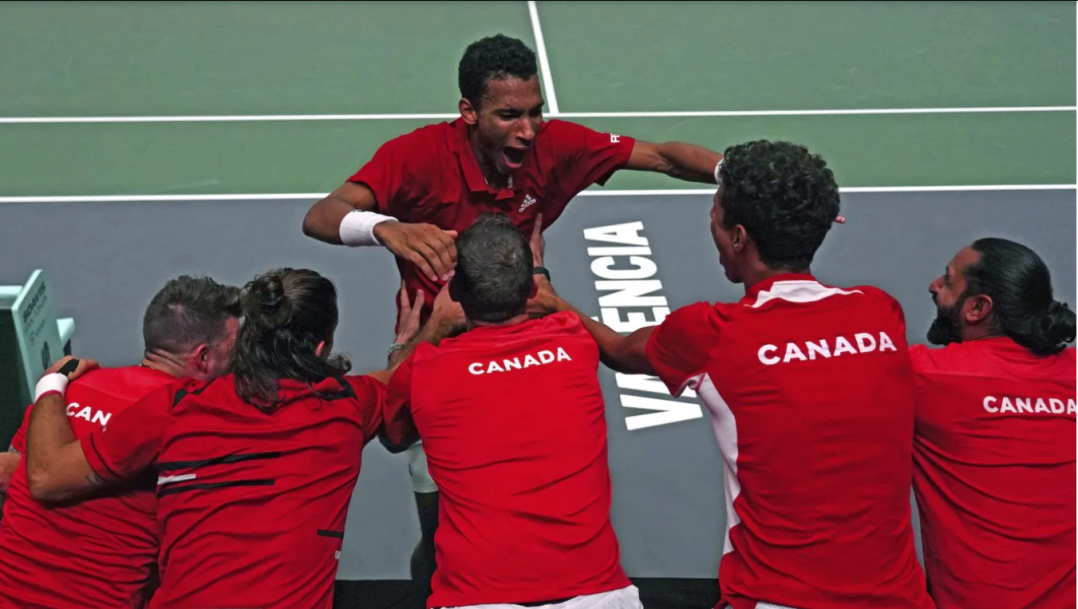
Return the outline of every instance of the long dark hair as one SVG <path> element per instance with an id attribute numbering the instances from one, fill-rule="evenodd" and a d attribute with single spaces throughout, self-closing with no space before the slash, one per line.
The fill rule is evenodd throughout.
<path id="1" fill-rule="evenodd" d="M 974 242 L 970 247 L 980 254 L 980 259 L 966 270 L 967 295 L 987 295 L 992 301 L 997 333 L 1008 337 L 1038 355 L 1057 354 L 1076 338 L 1076 314 L 1065 303 L 1054 300 L 1049 270 L 1041 258 L 1026 246 L 1002 238 L 984 238 Z"/>
<path id="2" fill-rule="evenodd" d="M 325 340 L 328 353 L 338 321 L 337 296 L 334 284 L 313 270 L 282 268 L 261 275 L 246 285 L 240 298 L 244 321 L 237 334 L 235 346 L 231 354 L 230 371 L 234 374 L 238 396 L 261 408 L 273 408 L 278 400 L 277 383 L 278 379 L 293 379 L 313 384 L 330 377 L 342 375 L 350 371 L 350 362 L 343 356 L 328 357 L 316 354 L 317 345 Z"/>

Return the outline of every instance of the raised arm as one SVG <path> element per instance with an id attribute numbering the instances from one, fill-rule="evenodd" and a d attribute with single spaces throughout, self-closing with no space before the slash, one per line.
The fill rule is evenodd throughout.
<path id="1" fill-rule="evenodd" d="M 536 273 L 535 278 L 537 289 L 536 295 L 528 301 L 528 312 L 530 317 L 540 317 L 554 312 L 569 311 L 577 315 L 581 320 L 598 345 L 602 362 L 615 371 L 630 374 L 655 374 L 646 357 L 645 348 L 654 327 L 642 328 L 624 337 L 605 325 L 580 312 L 572 304 L 558 296 L 546 275 Z M 534 268 L 544 268 L 545 239 L 542 234 L 542 214 L 538 214 L 530 239 Z"/>
<path id="2" fill-rule="evenodd" d="M 577 315 L 598 345 L 602 363 L 613 370 L 621 373 L 655 375 L 654 371 L 646 356 L 646 346 L 655 327 L 645 327 L 623 336 L 604 324 L 591 318 L 557 295 L 550 283 L 543 275 L 536 275 L 536 282 L 539 288 L 536 297 L 529 302 L 529 312 L 533 317 L 551 313 L 568 311 Z"/>
<path id="3" fill-rule="evenodd" d="M 156 460 L 167 427 L 172 399 L 171 386 L 164 386 L 148 394 L 136 403 L 113 416 L 108 425 L 76 440 L 66 415 L 66 381 L 63 374 L 54 373 L 70 362 L 78 366 L 70 376 L 72 380 L 98 365 L 91 360 L 79 360 L 66 356 L 50 368 L 39 383 L 27 433 L 26 464 L 30 492 L 38 501 L 64 501 L 87 494 L 103 486 L 131 479 L 145 472 Z"/>
<path id="4" fill-rule="evenodd" d="M 66 414 L 66 402 L 64 398 L 67 382 L 97 367 L 97 363 L 92 360 L 76 360 L 68 356 L 53 364 L 42 377 L 36 389 L 36 400 L 31 413 L 26 442 L 27 475 L 29 490 L 35 499 L 56 501 L 69 499 L 104 484 L 89 466 L 81 445 L 74 435 Z"/>
<path id="5" fill-rule="evenodd" d="M 418 224 L 403 222 L 389 216 L 376 213 L 376 198 L 372 190 L 363 183 L 347 182 L 310 207 L 303 221 L 303 233 L 307 236 L 326 243 L 353 247 L 370 246 L 383 246 L 398 257 L 411 261 L 433 281 L 446 280 L 455 266 L 456 258 L 455 242 L 456 232 L 443 230 L 432 224 Z"/>
<path id="6" fill-rule="evenodd" d="M 355 210 L 359 210 L 371 212 L 375 211 L 376 201 L 373 193 L 366 185 L 350 182 L 346 182 L 324 198 L 315 203 L 308 211 L 303 220 L 303 233 L 307 236 L 323 242 L 335 245 L 344 245 L 341 235 L 341 224 L 347 214 Z"/>
<path id="7" fill-rule="evenodd" d="M 662 173 L 674 178 L 686 181 L 712 184 L 716 184 L 716 168 L 722 157 L 719 153 L 700 146 L 681 142 L 673 142 L 655 143 L 636 140 L 626 169 Z"/>

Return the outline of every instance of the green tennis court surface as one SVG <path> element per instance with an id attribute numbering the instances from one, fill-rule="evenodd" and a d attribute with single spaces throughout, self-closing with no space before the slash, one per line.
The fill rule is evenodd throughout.
<path id="1" fill-rule="evenodd" d="M 316 193 L 334 188 L 388 138 L 456 113 L 456 62 L 469 41 L 500 31 L 535 45 L 536 31 L 527 3 L 8 3 L 0 4 L 0 157 L 2 197 L 116 195 Z M 844 187 L 1075 184 L 1075 3 L 935 3 L 540 2 L 535 6 L 551 74 L 546 86 L 549 112 L 601 129 L 653 140 L 681 139 L 719 149 L 754 137 L 802 141 L 828 158 Z M 607 185 L 613 189 L 692 188 L 661 176 L 620 174 Z"/>
<path id="2" fill-rule="evenodd" d="M 839 177 L 848 224 L 835 228 L 814 262 L 814 272 L 835 285 L 875 284 L 895 295 L 905 309 L 909 342 L 920 343 L 936 312 L 926 288 L 960 246 L 990 233 L 1033 245 L 1052 269 L 1058 299 L 1075 303 L 1076 68 L 1075 3 L 749 2 L 539 2 L 487 3 L 0 3 L 0 260 L 0 285 L 21 283 L 39 267 L 54 281 L 58 315 L 77 319 L 74 351 L 108 365 L 128 364 L 141 350 L 140 319 L 149 296 L 176 273 L 207 274 L 238 285 L 275 266 L 315 268 L 339 286 L 342 315 L 336 348 L 350 356 L 357 372 L 383 367 L 394 324 L 395 264 L 386 252 L 331 247 L 302 236 L 301 221 L 312 202 L 347 179 L 386 139 L 456 114 L 456 63 L 468 42 L 499 31 L 535 44 L 542 34 L 549 114 L 648 140 L 683 140 L 718 149 L 753 138 L 793 139 L 824 155 Z M 600 368 L 610 432 L 609 445 L 615 499 L 611 510 L 630 577 L 715 578 L 721 553 L 725 511 L 718 451 L 707 413 L 693 398 L 671 399 L 659 384 L 640 383 Z M 723 280 L 706 226 L 712 189 L 656 175 L 619 172 L 597 196 L 575 202 L 549 232 L 547 257 L 558 291 L 593 316 L 601 312 L 586 230 L 624 223 L 639 224 L 652 252 L 661 293 L 672 310 L 698 300 L 736 300 L 740 287 Z M 363 470 L 350 509 L 338 578 L 406 580 L 418 529 L 405 461 L 373 443 L 364 453 Z"/>

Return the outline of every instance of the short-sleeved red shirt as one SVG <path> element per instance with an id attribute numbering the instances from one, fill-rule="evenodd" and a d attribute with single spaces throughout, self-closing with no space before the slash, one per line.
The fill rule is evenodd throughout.
<path id="1" fill-rule="evenodd" d="M 631 585 L 621 568 L 619 547 L 610 518 L 611 484 L 607 458 L 607 428 L 604 402 L 597 374 L 599 359 L 597 346 L 575 314 L 563 313 L 506 327 L 479 327 L 436 346 L 421 343 L 390 380 L 386 401 L 386 434 L 400 444 L 418 431 L 426 453 L 430 473 L 441 493 L 438 531 L 435 540 L 437 561 L 428 608 L 546 601 L 619 589 Z"/>
<path id="2" fill-rule="evenodd" d="M 30 495 L 24 459 L 13 476 L 4 505 L 4 517 L 0 522 L 0 607 L 67 606 L 140 608 L 146 603 L 154 585 L 158 544 L 155 515 L 156 503 L 152 480 L 138 479 L 75 503 L 41 504 Z M 122 412 L 149 393 L 178 379 L 145 366 L 96 369 L 71 383 L 66 392 L 67 416 L 76 439 L 108 426 Z M 12 448 L 25 455 L 25 442 L 32 406 L 26 412 L 23 423 L 12 442 Z"/>
<path id="3" fill-rule="evenodd" d="M 614 172 L 628 163 L 636 140 L 627 136 L 598 132 L 575 123 L 555 119 L 544 122 L 521 167 L 513 173 L 511 187 L 496 191 L 487 184 L 471 146 L 467 124 L 461 119 L 423 127 L 385 143 L 348 181 L 369 186 L 374 194 L 378 212 L 411 223 L 429 223 L 446 230 L 464 231 L 483 213 L 504 212 L 523 233 L 530 235 L 537 215 L 542 212 L 544 229 L 555 222 L 573 197 L 593 184 L 604 184 Z M 432 282 L 406 260 L 397 259 L 398 268 L 412 298 L 418 289 L 425 290 L 425 319 L 443 282 Z"/>
<path id="4" fill-rule="evenodd" d="M 904 609 L 933 607 L 915 551 L 910 502 L 914 413 L 912 378 L 902 309 L 892 297 L 872 286 L 841 288 L 823 285 L 810 275 L 784 274 L 753 285 L 739 302 L 727 304 L 698 303 L 675 311 L 653 332 L 646 349 L 648 360 L 674 395 L 691 386 L 708 408 L 722 457 L 726 496 L 727 529 L 719 575 L 722 599 L 736 609 L 751 609 L 761 602 L 791 607 Z"/>
<path id="5" fill-rule="evenodd" d="M 916 420 L 914 486 L 919 509 L 926 571 L 932 595 L 940 609 L 975 607 L 1031 607 L 1057 609 L 1075 606 L 1076 490 L 1076 360 L 1074 347 L 1052 356 L 1037 356 L 1007 337 L 969 341 L 934 350 L 919 345 L 910 349 L 916 378 Z"/>
<path id="6" fill-rule="evenodd" d="M 381 427 L 385 386 L 368 375 L 328 379 L 311 387 L 301 381 L 279 380 L 281 401 L 273 411 L 262 411 L 237 397 L 234 377 L 230 375 L 208 382 L 192 382 L 155 391 L 111 421 L 107 429 L 94 432 L 80 441 L 91 468 L 105 480 L 123 479 L 156 465 L 161 585 L 150 604 L 151 608 L 198 607 L 328 608 L 332 606 L 333 589 L 349 503 L 360 470 L 362 449 Z"/>

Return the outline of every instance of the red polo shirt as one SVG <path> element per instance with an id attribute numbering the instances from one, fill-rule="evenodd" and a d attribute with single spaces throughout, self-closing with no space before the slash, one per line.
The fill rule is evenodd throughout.
<path id="1" fill-rule="evenodd" d="M 61 503 L 40 503 L 30 494 L 24 457 L 13 476 L 0 525 L 0 608 L 51 607 L 91 607 L 142 608 L 155 586 L 158 543 L 154 486 L 152 479 L 138 478 L 78 501 Z M 146 395 L 180 380 L 149 367 L 129 366 L 95 370 L 71 383 L 66 392 L 67 416 L 75 437 L 83 439 L 112 425 L 126 410 Z M 14 448 L 24 454 L 31 407 L 27 409 L 23 423 L 12 442 Z"/>
<path id="2" fill-rule="evenodd" d="M 361 466 L 362 450 L 381 426 L 384 385 L 369 376 L 334 377 L 313 385 L 292 379 L 278 380 L 280 400 L 274 410 L 264 411 L 240 399 L 232 374 L 209 382 L 192 381 L 159 389 L 112 419 L 107 426 L 80 439 L 89 466 L 106 481 L 130 478 L 152 467 L 156 468 L 156 519 L 159 527 L 161 585 L 150 603 L 151 609 L 202 607 L 257 607 L 265 609 L 327 609 L 332 606 L 333 589 L 348 508 Z"/>
<path id="3" fill-rule="evenodd" d="M 932 605 L 915 551 L 910 502 L 914 417 L 913 384 L 903 311 L 893 297 L 873 286 L 843 287 L 823 285 L 810 275 L 784 274 L 755 284 L 739 302 L 714 304 L 702 302 L 676 310 L 653 332 L 646 349 L 648 361 L 675 396 L 691 387 L 708 407 L 721 455 L 726 495 L 726 531 L 718 578 L 723 602 L 736 609 L 754 609 L 759 603 L 806 608 L 930 609 Z"/>
<path id="4" fill-rule="evenodd" d="M 916 376 L 916 432 L 914 448 L 914 487 L 921 518 L 925 565 L 932 594 L 939 609 L 979 607 L 1058 609 L 1075 606 L 1076 486 L 1076 360 L 1074 347 L 1052 356 L 1037 356 L 1008 338 L 1000 337 L 953 344 L 939 350 L 918 346 L 910 349 Z"/>
<path id="5" fill-rule="evenodd" d="M 599 358 L 598 347 L 575 314 L 562 313 L 509 326 L 478 327 L 436 346 L 421 343 L 390 380 L 385 405 L 386 434 L 398 444 L 419 433 L 427 455 L 430 473 L 441 492 L 439 526 L 436 538 L 437 565 L 427 606 L 432 608 L 499 603 L 530 603 L 601 593 L 631 585 L 620 565 L 620 549 L 610 517 L 612 494 L 608 464 L 606 410 L 597 373 Z"/>
<path id="6" fill-rule="evenodd" d="M 544 229 L 555 222 L 573 197 L 593 184 L 604 185 L 611 175 L 628 163 L 635 141 L 632 137 L 598 132 L 574 123 L 558 120 L 545 121 L 520 167 L 511 175 L 511 187 L 495 190 L 487 184 L 471 146 L 467 124 L 460 118 L 454 121 L 429 125 L 386 142 L 349 181 L 366 185 L 372 190 L 377 202 L 376 211 L 409 223 L 429 223 L 446 230 L 464 231 L 483 213 L 504 212 L 523 233 L 530 235 L 537 215 L 542 212 Z M 424 318 L 428 315 L 442 282 L 433 282 L 415 269 L 411 262 L 398 258 L 397 265 L 412 298 L 419 288 L 426 292 Z"/>

